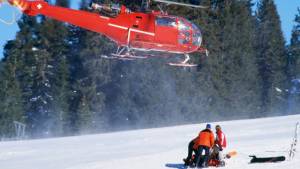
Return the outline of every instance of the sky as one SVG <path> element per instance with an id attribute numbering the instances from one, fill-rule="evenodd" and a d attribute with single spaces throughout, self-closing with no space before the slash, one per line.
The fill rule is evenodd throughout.
<path id="1" fill-rule="evenodd" d="M 297 7 L 300 7 L 300 0 L 275 0 L 277 7 L 279 15 L 280 15 L 281 23 L 284 35 L 285 38 L 287 43 L 289 43 L 291 35 L 291 31 L 293 27 L 295 15 L 297 14 Z M 16 9 L 15 8 L 5 4 L 0 6 L 0 58 L 4 57 L 3 56 L 3 48 L 7 41 L 15 38 L 16 33 L 19 29 L 16 23 L 9 25 L 2 23 L 1 20 L 10 21 L 12 21 L 13 15 L 15 12 L 16 14 L 16 18 L 20 18 L 20 12 Z M 79 5 L 80 0 L 71 0 L 72 4 L 72 7 L 74 8 Z"/>

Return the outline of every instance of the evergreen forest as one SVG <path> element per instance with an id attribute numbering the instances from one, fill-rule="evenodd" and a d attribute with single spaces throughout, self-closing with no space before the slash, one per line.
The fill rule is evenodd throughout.
<path id="1" fill-rule="evenodd" d="M 181 2 L 208 6 L 208 9 L 196 9 L 170 5 L 164 7 L 169 14 L 184 17 L 200 27 L 203 37 L 203 44 L 209 51 L 209 56 L 205 57 L 198 53 L 191 54 L 192 62 L 199 65 L 193 68 L 173 67 L 166 64 L 172 61 L 178 61 L 182 59 L 182 55 L 170 54 L 169 58 L 161 57 L 156 57 L 131 61 L 112 59 L 105 59 L 100 55 L 108 55 L 114 52 L 117 46 L 106 37 L 63 22 L 59 22 L 43 16 L 33 17 L 23 15 L 18 21 L 19 30 L 15 39 L 7 42 L 4 48 L 4 56 L 0 63 L 0 140 L 15 138 L 16 134 L 14 122 L 20 122 L 26 125 L 26 137 L 33 138 L 54 137 L 156 127 L 216 121 L 295 114 L 300 113 L 300 6 L 295 16 L 291 39 L 286 41 L 282 32 L 280 18 L 274 0 L 259 0 L 255 3 L 250 0 L 181 0 Z M 132 9 L 137 9 L 141 4 L 141 0 L 99 0 L 95 2 L 102 3 L 119 2 Z M 70 0 L 57 0 L 49 2 L 55 5 L 70 8 Z M 88 8 L 90 0 L 82 0 L 79 9 L 94 12 Z M 152 9 L 159 10 L 154 2 Z"/>

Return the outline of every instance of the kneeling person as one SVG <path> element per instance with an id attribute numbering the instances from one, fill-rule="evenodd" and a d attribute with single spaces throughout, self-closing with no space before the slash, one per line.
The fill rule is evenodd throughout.
<path id="1" fill-rule="evenodd" d="M 197 157 L 196 166 L 199 167 L 207 167 L 210 154 L 210 151 L 214 144 L 214 135 L 212 131 L 211 130 L 211 125 L 209 124 L 207 124 L 205 129 L 200 132 L 199 135 L 195 141 L 194 148 L 198 149 L 197 150 Z"/>
<path id="2" fill-rule="evenodd" d="M 217 166 L 222 165 L 220 166 L 225 165 L 223 154 L 223 149 L 226 148 L 227 144 L 225 134 L 223 133 L 220 125 L 216 125 L 216 137 L 215 144 L 213 148 L 213 152 L 212 152 L 210 161 L 211 165 Z"/>

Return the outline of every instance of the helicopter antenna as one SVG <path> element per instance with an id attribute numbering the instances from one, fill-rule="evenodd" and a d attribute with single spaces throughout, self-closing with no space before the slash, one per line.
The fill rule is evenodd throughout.
<path id="1" fill-rule="evenodd" d="M 189 7 L 198 8 L 207 9 L 208 7 L 207 6 L 195 5 L 183 3 L 177 2 L 166 0 L 154 0 L 152 1 L 168 4 L 166 5 L 171 5 L 169 4 L 173 5 L 177 5 Z"/>
<path id="2" fill-rule="evenodd" d="M 162 14 L 163 12 L 164 14 L 164 11 L 160 5 L 158 4 L 157 6 Z"/>
<path id="3" fill-rule="evenodd" d="M 149 10 L 150 6 L 150 1 L 152 0 L 142 0 L 141 9 L 141 11 L 145 12 Z"/>

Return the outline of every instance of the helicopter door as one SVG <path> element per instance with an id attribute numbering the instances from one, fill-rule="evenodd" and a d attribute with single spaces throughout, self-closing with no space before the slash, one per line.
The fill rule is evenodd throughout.
<path id="1" fill-rule="evenodd" d="M 155 32 L 156 36 L 155 37 L 157 42 L 159 43 L 171 45 L 176 45 L 175 43 L 177 40 L 177 28 L 176 19 L 175 17 L 165 16 L 157 16 L 156 19 L 155 23 L 156 25 Z"/>
<path id="2" fill-rule="evenodd" d="M 141 23 L 143 21 L 143 17 L 141 16 L 135 16 L 134 20 L 135 20 L 132 26 L 132 27 L 136 29 L 140 29 Z"/>
<path id="3" fill-rule="evenodd" d="M 134 21 L 131 27 L 133 29 L 134 29 L 138 30 L 143 29 L 143 16 L 138 15 L 136 16 L 132 16 L 134 17 L 133 19 Z M 133 32 L 131 32 L 130 35 L 134 37 L 131 38 L 135 41 L 142 41 L 144 38 L 144 34 Z"/>
<path id="4" fill-rule="evenodd" d="M 192 36 L 191 38 L 192 34 L 192 30 L 190 24 L 184 20 L 183 19 L 179 19 L 178 22 L 178 30 L 179 32 L 178 37 L 178 41 L 179 45 L 189 45 L 191 42 Z"/>
<path id="5" fill-rule="evenodd" d="M 136 30 L 132 32 L 131 31 L 132 38 L 137 41 L 153 41 L 153 36 L 155 36 L 151 34 L 153 34 L 154 26 L 153 22 L 149 22 L 151 21 L 151 18 L 148 16 L 150 15 L 140 14 L 138 15 L 134 15 L 132 19 L 133 21 L 132 26 L 131 24 L 131 29 Z"/>

